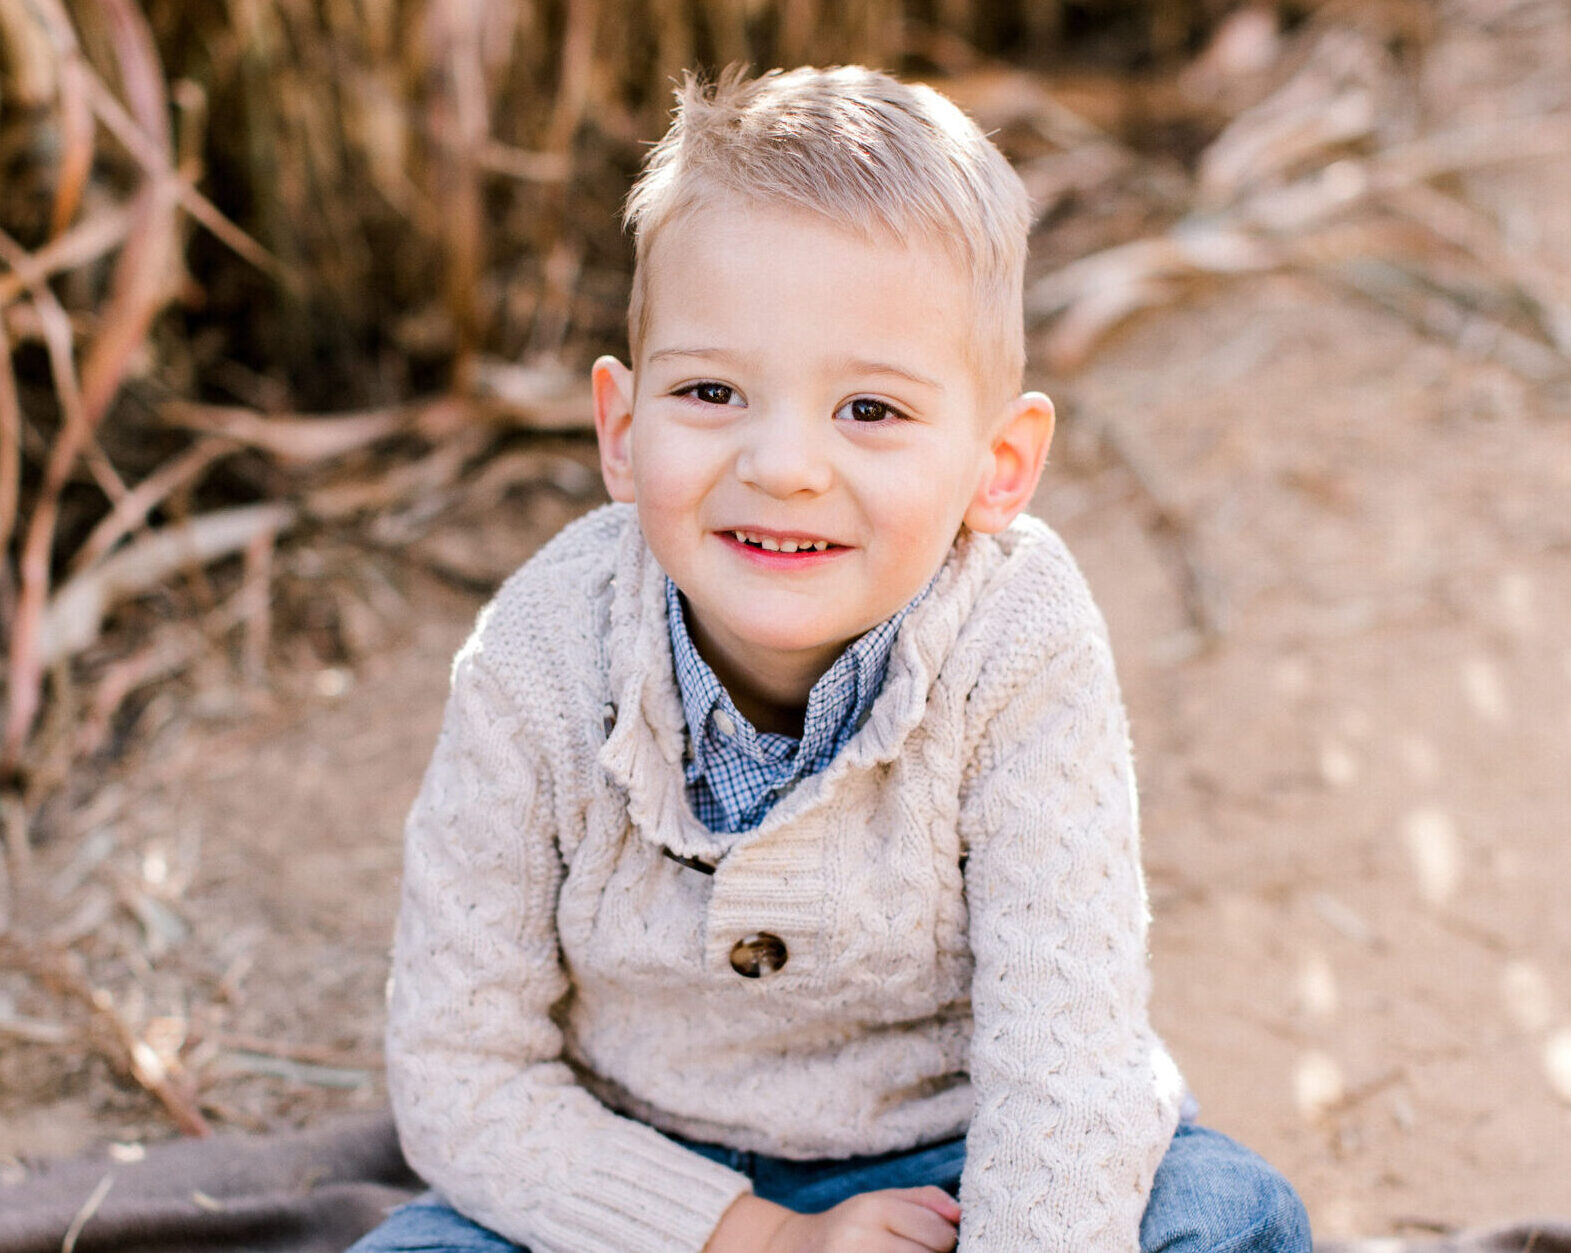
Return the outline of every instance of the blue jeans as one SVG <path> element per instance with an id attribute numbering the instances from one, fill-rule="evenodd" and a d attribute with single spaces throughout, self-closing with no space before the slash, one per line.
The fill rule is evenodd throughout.
<path id="1" fill-rule="evenodd" d="M 1191 1122 L 1182 1122 L 1157 1172 L 1140 1230 L 1141 1253 L 1311 1253 L 1309 1222 L 1302 1203 L 1286 1180 L 1259 1157 L 1226 1136 Z M 799 1212 L 821 1212 L 858 1193 L 872 1190 L 935 1184 L 957 1195 L 964 1158 L 964 1137 L 914 1149 L 870 1157 L 797 1161 L 679 1140 L 695 1151 L 752 1177 L 755 1194 Z M 528 1253 L 514 1244 L 460 1216 L 432 1192 L 399 1209 L 348 1253 Z"/>

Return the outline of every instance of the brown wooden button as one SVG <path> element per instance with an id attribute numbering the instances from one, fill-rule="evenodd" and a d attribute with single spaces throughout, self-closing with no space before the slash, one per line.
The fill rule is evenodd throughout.
<path id="1" fill-rule="evenodd" d="M 731 966 L 740 975 L 747 978 L 756 978 L 776 971 L 783 967 L 788 958 L 787 945 L 777 936 L 770 933 L 755 933 L 744 937 L 735 944 L 730 955 Z"/>

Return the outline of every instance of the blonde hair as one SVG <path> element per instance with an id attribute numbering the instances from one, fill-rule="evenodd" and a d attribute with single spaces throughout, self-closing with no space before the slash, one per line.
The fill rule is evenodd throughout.
<path id="1" fill-rule="evenodd" d="M 709 196 L 726 193 L 754 203 L 805 209 L 862 234 L 883 233 L 943 247 L 974 284 L 977 335 L 971 351 L 988 387 L 1017 389 L 1024 364 L 1022 283 L 1032 213 L 1025 188 L 1009 163 L 969 117 L 937 91 L 858 66 L 772 71 L 750 80 L 743 67 L 732 66 L 711 83 L 689 72 L 677 90 L 672 126 L 652 150 L 626 204 L 624 222 L 634 235 L 636 262 L 629 312 L 629 332 L 635 363 L 646 328 L 650 253 L 662 227 Z"/>

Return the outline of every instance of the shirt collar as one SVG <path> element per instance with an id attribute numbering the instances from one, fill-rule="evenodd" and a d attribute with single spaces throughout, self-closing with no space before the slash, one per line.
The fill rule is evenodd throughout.
<path id="1" fill-rule="evenodd" d="M 688 732 L 693 766 L 702 774 L 706 746 L 710 747 L 717 713 L 735 727 L 724 738 L 732 749 L 741 751 L 757 760 L 778 760 L 799 750 L 807 773 L 822 767 L 869 713 L 883 682 L 893 644 L 902 622 L 927 593 L 932 581 L 898 612 L 851 642 L 809 692 L 802 740 L 779 734 L 758 732 L 739 711 L 710 666 L 700 656 L 687 629 L 683 598 L 670 578 L 665 579 L 666 604 L 672 654 Z"/>

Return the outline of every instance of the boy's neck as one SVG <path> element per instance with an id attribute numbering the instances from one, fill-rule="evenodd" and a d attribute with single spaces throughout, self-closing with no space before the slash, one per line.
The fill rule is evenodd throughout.
<path id="1" fill-rule="evenodd" d="M 686 617 L 689 636 L 702 659 L 709 665 L 739 711 L 757 731 L 801 738 L 809 695 L 815 683 L 831 666 L 843 648 L 829 650 L 826 655 L 804 654 L 760 666 L 756 658 L 743 666 L 714 640 L 692 613 Z"/>

